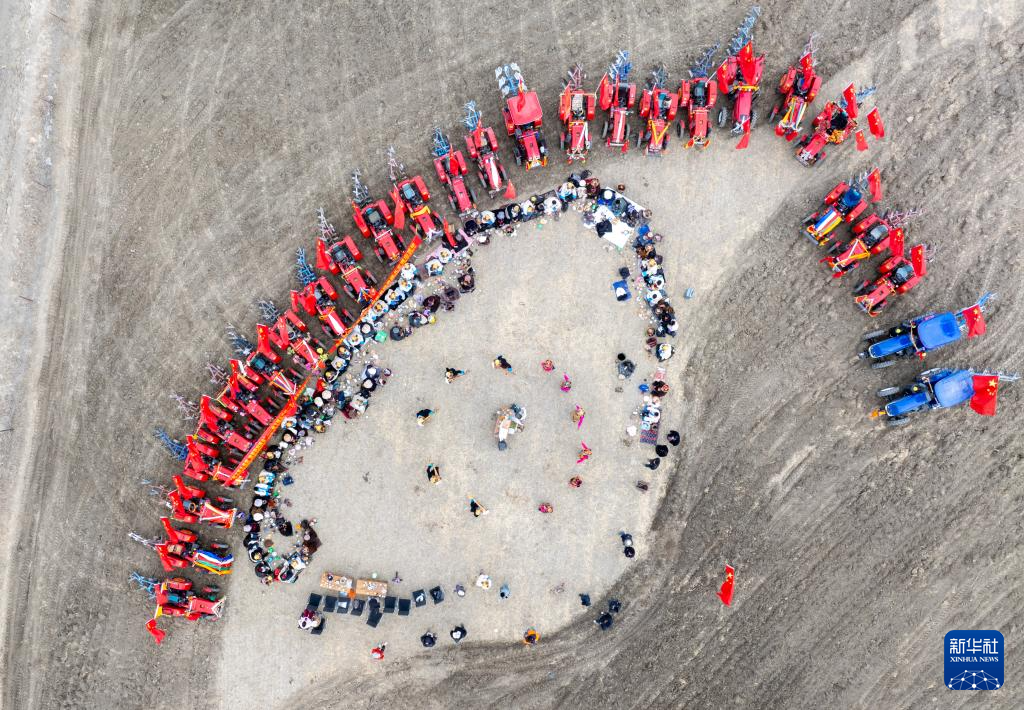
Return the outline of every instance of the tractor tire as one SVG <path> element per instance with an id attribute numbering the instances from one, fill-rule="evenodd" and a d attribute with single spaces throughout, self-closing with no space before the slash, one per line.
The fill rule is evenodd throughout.
<path id="1" fill-rule="evenodd" d="M 775 104 L 772 109 L 769 116 L 768 120 L 770 124 L 774 123 L 781 109 L 779 105 Z"/>
<path id="2" fill-rule="evenodd" d="M 517 166 L 522 166 L 523 160 L 523 156 L 517 146 L 513 151 L 515 159 Z"/>
<path id="3" fill-rule="evenodd" d="M 900 417 L 889 419 L 886 423 L 886 427 L 900 427 L 906 425 L 910 423 L 910 418 L 905 416 Z"/>
<path id="4" fill-rule="evenodd" d="M 346 284 L 342 287 L 344 292 L 348 298 L 357 303 L 357 295 L 354 289 L 350 285 Z"/>
<path id="5" fill-rule="evenodd" d="M 872 363 L 871 366 L 872 369 L 884 369 L 896 364 L 896 361 L 892 359 L 887 359 L 885 360 L 880 360 Z"/>
<path id="6" fill-rule="evenodd" d="M 759 114 L 757 110 L 752 110 L 750 118 L 750 131 L 753 131 L 757 124 L 759 118 Z"/>
<path id="7" fill-rule="evenodd" d="M 485 174 L 481 171 L 478 171 L 477 175 L 481 185 L 485 189 L 489 188 Z"/>
<path id="8" fill-rule="evenodd" d="M 466 184 L 466 189 L 469 197 L 474 209 L 475 209 L 477 201 L 475 194 L 472 188 L 469 184 Z"/>
<path id="9" fill-rule="evenodd" d="M 680 121 L 677 125 L 677 135 L 681 140 L 683 136 L 683 123 L 680 119 Z"/>
<path id="10" fill-rule="evenodd" d="M 637 133 L 636 139 L 636 148 L 641 148 L 643 141 L 644 131 L 642 130 Z"/>
<path id="11" fill-rule="evenodd" d="M 560 150 L 564 152 L 566 148 L 566 136 L 564 132 L 560 132 Z"/>
<path id="12" fill-rule="evenodd" d="M 887 387 L 881 389 L 877 391 L 877 396 L 881 398 L 888 398 L 901 392 L 901 387 Z"/>
<path id="13" fill-rule="evenodd" d="M 868 280 L 863 280 L 853 291 L 854 296 L 860 296 L 864 294 L 870 286 L 871 282 Z"/>
<path id="14" fill-rule="evenodd" d="M 718 115 L 718 124 L 719 128 L 724 128 L 726 125 L 728 114 L 727 110 L 724 106 L 720 108 Z"/>
<path id="15" fill-rule="evenodd" d="M 624 143 L 628 145 L 630 141 L 632 133 L 632 127 L 627 124 L 625 128 L 624 139 Z"/>
<path id="16" fill-rule="evenodd" d="M 833 256 L 839 253 L 841 250 L 842 245 L 838 242 L 836 242 L 831 245 L 827 251 L 829 255 Z"/>
<path id="17" fill-rule="evenodd" d="M 606 139 L 608 135 L 610 128 L 609 120 L 605 120 L 603 124 L 602 133 L 601 135 L 602 139 Z"/>
<path id="18" fill-rule="evenodd" d="M 884 330 L 875 330 L 864 334 L 862 337 L 862 341 L 867 341 L 872 340 L 885 334 L 887 332 Z"/>

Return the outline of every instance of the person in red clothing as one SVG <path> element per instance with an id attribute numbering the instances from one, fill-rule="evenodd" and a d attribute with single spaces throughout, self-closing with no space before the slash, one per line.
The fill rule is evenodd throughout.
<path id="1" fill-rule="evenodd" d="M 378 646 L 371 649 L 371 656 L 376 660 L 383 660 L 385 655 L 386 643 L 382 641 Z"/>

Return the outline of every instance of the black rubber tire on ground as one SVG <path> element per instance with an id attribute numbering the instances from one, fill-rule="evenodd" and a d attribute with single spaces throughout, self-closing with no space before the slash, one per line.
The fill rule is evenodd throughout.
<path id="1" fill-rule="evenodd" d="M 630 140 L 632 132 L 631 126 L 628 123 L 625 128 L 624 139 L 624 143 L 628 144 Z"/>
<path id="2" fill-rule="evenodd" d="M 566 137 L 565 132 L 561 132 L 560 135 L 560 150 L 565 151 L 566 147 Z"/>
<path id="3" fill-rule="evenodd" d="M 474 192 L 472 188 L 469 184 L 465 184 L 466 190 L 474 209 L 475 209 L 477 200 Z"/>
<path id="4" fill-rule="evenodd" d="M 862 338 L 863 341 L 867 341 L 872 340 L 885 334 L 887 332 L 883 329 L 871 331 L 863 335 Z"/>
<path id="5" fill-rule="evenodd" d="M 886 426 L 891 427 L 900 427 L 906 425 L 910 423 L 910 418 L 905 416 L 901 417 L 891 418 L 886 422 Z"/>
<path id="6" fill-rule="evenodd" d="M 488 185 L 486 177 L 483 171 L 479 170 L 477 174 L 481 185 L 484 189 L 488 189 Z"/>
<path id="7" fill-rule="evenodd" d="M 757 124 L 759 118 L 759 114 L 757 110 L 752 110 L 750 118 L 750 130 L 753 131 Z"/>
<path id="8" fill-rule="evenodd" d="M 781 110 L 779 104 L 775 104 L 772 109 L 769 116 L 769 124 L 773 123 Z"/>
<path id="9" fill-rule="evenodd" d="M 603 123 L 602 133 L 601 135 L 602 139 L 606 139 L 610 128 L 609 120 L 605 120 Z"/>
<path id="10" fill-rule="evenodd" d="M 840 251 L 842 246 L 839 242 L 835 242 L 828 248 L 827 253 L 834 256 L 836 254 Z"/>
<path id="11" fill-rule="evenodd" d="M 514 157 L 516 162 L 517 166 L 521 166 L 523 162 L 523 157 L 520 150 L 517 145 L 513 150 Z"/>
<path id="12" fill-rule="evenodd" d="M 641 148 L 643 141 L 644 131 L 642 130 L 638 132 L 636 139 L 636 146 L 638 149 Z"/>
<path id="13" fill-rule="evenodd" d="M 683 122 L 681 119 L 677 124 L 677 135 L 681 140 L 683 136 Z"/>
<path id="14" fill-rule="evenodd" d="M 901 392 L 901 387 L 887 387 L 881 389 L 877 391 L 877 396 L 881 398 L 888 398 Z"/>
<path id="15" fill-rule="evenodd" d="M 727 109 L 724 106 L 720 108 L 718 115 L 718 124 L 719 128 L 724 128 L 726 124 L 728 115 Z"/>
<path id="16" fill-rule="evenodd" d="M 871 369 L 883 369 L 891 366 L 895 364 L 897 360 L 891 359 L 885 359 L 876 361 L 871 364 Z"/>
<path id="17" fill-rule="evenodd" d="M 863 280 L 853 291 L 854 296 L 859 296 L 864 294 L 871 284 L 870 280 Z"/>

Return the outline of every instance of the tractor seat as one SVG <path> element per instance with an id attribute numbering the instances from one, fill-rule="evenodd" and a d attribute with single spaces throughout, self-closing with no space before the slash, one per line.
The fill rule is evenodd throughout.
<path id="1" fill-rule="evenodd" d="M 882 222 L 871 227 L 864 239 L 865 244 L 870 248 L 878 244 L 886 238 L 889 234 L 889 227 Z"/>

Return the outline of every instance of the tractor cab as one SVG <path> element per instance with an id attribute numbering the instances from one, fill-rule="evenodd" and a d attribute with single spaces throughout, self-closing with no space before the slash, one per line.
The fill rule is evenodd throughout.
<path id="1" fill-rule="evenodd" d="M 970 399 L 974 394 L 973 374 L 967 370 L 962 370 L 951 374 L 933 383 L 932 387 L 938 407 L 946 408 L 958 405 Z"/>
<path id="2" fill-rule="evenodd" d="M 906 283 L 915 277 L 916 273 L 913 267 L 910 263 L 903 263 L 894 270 L 892 272 L 890 278 L 893 285 L 898 288 Z"/>
<path id="3" fill-rule="evenodd" d="M 419 206 L 422 202 L 419 193 L 416 191 L 411 182 L 405 182 L 401 188 L 402 197 L 413 206 Z"/>
<path id="4" fill-rule="evenodd" d="M 860 191 L 855 188 L 851 188 L 844 192 L 837 206 L 838 211 L 844 214 L 848 213 L 857 207 L 862 202 L 862 195 Z"/>
<path id="5" fill-rule="evenodd" d="M 523 128 L 530 128 L 535 124 L 540 126 L 542 119 L 542 109 L 536 92 L 530 91 L 507 99 L 507 113 L 514 125 Z"/>
<path id="6" fill-rule="evenodd" d="M 915 333 L 922 349 L 927 351 L 936 349 L 957 341 L 962 336 L 956 316 L 952 313 L 944 313 L 920 322 L 915 329 Z"/>
<path id="7" fill-rule="evenodd" d="M 890 235 L 890 229 L 885 223 L 879 222 L 872 227 L 862 239 L 866 247 L 870 250 L 885 240 Z"/>
<path id="8" fill-rule="evenodd" d="M 691 95 L 691 104 L 696 107 L 703 107 L 707 105 L 707 86 L 705 81 L 698 81 L 694 83 Z"/>
<path id="9" fill-rule="evenodd" d="M 385 226 L 385 220 L 376 207 L 371 207 L 365 211 L 363 215 L 366 223 L 375 231 L 380 228 Z"/>
<path id="10" fill-rule="evenodd" d="M 846 111 L 842 110 L 838 110 L 832 114 L 829 124 L 830 132 L 837 131 L 841 133 L 845 131 L 849 124 L 849 117 Z"/>

